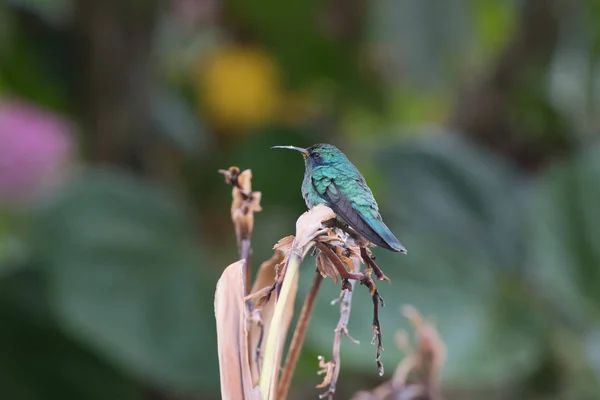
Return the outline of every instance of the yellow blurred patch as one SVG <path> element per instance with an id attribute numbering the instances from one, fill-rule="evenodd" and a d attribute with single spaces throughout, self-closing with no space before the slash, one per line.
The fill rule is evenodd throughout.
<path id="1" fill-rule="evenodd" d="M 226 48 L 220 49 L 207 59 L 197 64 L 197 93 L 201 100 L 201 112 L 216 128 L 229 132 L 246 130 L 271 121 L 276 117 L 282 100 L 281 74 L 278 65 L 269 54 L 259 49 L 246 46 L 233 46 Z"/>

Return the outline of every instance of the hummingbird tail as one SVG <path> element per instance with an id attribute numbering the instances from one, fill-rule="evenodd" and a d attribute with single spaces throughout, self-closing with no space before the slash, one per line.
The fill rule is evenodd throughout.
<path id="1" fill-rule="evenodd" d="M 394 235 L 381 219 L 364 219 L 356 213 L 340 213 L 338 209 L 338 218 L 358 232 L 372 243 L 379 247 L 381 247 L 391 251 L 406 254 L 407 250 L 405 248 Z"/>
<path id="2" fill-rule="evenodd" d="M 377 221 L 376 226 L 377 229 L 373 229 L 374 233 L 376 233 L 375 237 L 371 238 L 367 237 L 370 241 L 380 247 L 386 248 L 391 251 L 398 252 L 405 254 L 408 252 L 403 245 L 399 241 L 389 229 L 382 221 Z"/>

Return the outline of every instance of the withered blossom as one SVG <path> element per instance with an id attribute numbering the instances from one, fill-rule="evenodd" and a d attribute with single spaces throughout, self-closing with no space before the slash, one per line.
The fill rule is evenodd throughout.
<path id="1" fill-rule="evenodd" d="M 249 272 L 250 240 L 254 225 L 253 213 L 260 210 L 260 192 L 251 191 L 251 171 L 241 171 L 235 166 L 221 172 L 233 187 L 231 213 L 235 228 L 241 260 L 228 267 L 219 281 L 215 302 L 219 342 L 219 354 L 221 379 L 223 398 L 285 399 L 304 340 L 321 282 L 324 278 L 331 278 L 336 284 L 341 281 L 340 317 L 335 329 L 332 356 L 330 362 L 320 355 L 318 374 L 324 375 L 324 380 L 316 387 L 328 389 L 320 397 L 334 398 L 341 366 L 340 347 L 343 336 L 358 344 L 349 334 L 347 327 L 350 317 L 352 294 L 356 281 L 366 287 L 371 295 L 373 304 L 373 342 L 376 346 L 376 361 L 380 376 L 384 373 L 380 358 L 382 349 L 382 333 L 378 314 L 383 302 L 372 276 L 379 280 L 389 280 L 374 261 L 367 242 L 343 232 L 332 223 L 336 215 L 330 208 L 320 204 L 301 215 L 297 220 L 295 234 L 282 238 L 275 244 L 273 256 L 262 264 L 250 291 L 246 294 Z M 443 361 L 440 350 L 443 346 L 436 335 L 436 331 L 418 317 L 418 313 L 408 310 L 407 314 L 418 331 L 419 347 L 396 371 L 392 388 L 399 384 L 407 385 L 408 372 L 421 371 L 419 386 L 412 385 L 406 390 L 434 394 L 433 388 Z M 292 321 L 300 264 L 312 249 L 316 252 L 316 269 L 313 284 L 305 300 L 283 365 L 281 361 L 289 325 Z M 249 397 L 227 397 L 233 393 Z"/>

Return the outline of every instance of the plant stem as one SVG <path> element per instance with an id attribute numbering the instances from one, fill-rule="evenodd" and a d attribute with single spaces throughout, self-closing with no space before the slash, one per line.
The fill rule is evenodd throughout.
<path id="1" fill-rule="evenodd" d="M 270 400 L 274 399 L 276 378 L 279 371 L 279 365 L 275 365 L 279 357 L 281 350 L 280 345 L 281 341 L 280 339 L 283 315 L 290 292 L 291 287 L 300 265 L 306 253 L 313 247 L 314 243 L 310 241 L 304 249 L 298 249 L 294 245 L 287 262 L 285 274 L 280 294 L 277 300 L 272 320 L 269 329 L 263 361 L 260 379 L 261 398 L 264 400 Z"/>
<path id="2" fill-rule="evenodd" d="M 294 332 L 290 345 L 279 384 L 277 390 L 277 399 L 286 399 L 288 393 L 292 378 L 306 335 L 312 313 L 320 286 L 323 280 L 321 273 L 318 270 L 315 275 L 311 289 L 307 295 L 297 323 Z"/>

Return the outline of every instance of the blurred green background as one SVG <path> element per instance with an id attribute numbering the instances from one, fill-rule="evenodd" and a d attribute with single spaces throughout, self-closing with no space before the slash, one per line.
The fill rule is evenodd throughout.
<path id="1" fill-rule="evenodd" d="M 600 81 L 600 2 L 596 0 L 230 0 L 104 0 L 3 0 L 0 9 L 0 398 L 13 400 L 62 399 L 172 400 L 220 398 L 213 309 L 213 292 L 221 271 L 238 257 L 229 213 L 231 193 L 216 170 L 234 165 L 253 170 L 253 187 L 263 193 L 263 211 L 257 214 L 253 240 L 254 268 L 270 256 L 274 242 L 293 232 L 295 220 L 305 209 L 300 193 L 304 165 L 299 154 L 268 149 L 273 145 L 306 146 L 323 141 L 339 146 L 364 174 L 379 203 L 385 220 L 409 251 L 407 257 L 376 249 L 377 261 L 393 282 L 378 284 L 386 303 L 383 314 L 385 378 L 378 378 L 370 339 L 372 306 L 364 287 L 357 288 L 349 330 L 361 345 L 343 342 L 339 398 L 349 398 L 357 389 L 370 389 L 389 377 L 403 354 L 393 346 L 393 333 L 407 325 L 399 310 L 407 302 L 435 320 L 449 353 L 441 381 L 447 399 L 600 399 L 600 394 Z M 290 397 L 317 398 L 317 354 L 329 359 L 339 308 L 328 304 L 340 290 L 329 281 L 323 285 Z M 313 268 L 308 260 L 303 267 L 298 306 L 312 279 Z"/>

